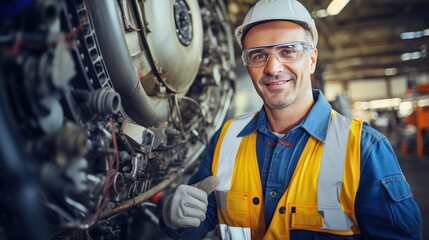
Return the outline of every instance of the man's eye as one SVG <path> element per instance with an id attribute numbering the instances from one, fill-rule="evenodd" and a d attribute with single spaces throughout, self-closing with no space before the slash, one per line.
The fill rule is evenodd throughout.
<path id="1" fill-rule="evenodd" d="M 280 52 L 280 54 L 284 56 L 291 55 L 295 54 L 296 51 L 294 49 L 290 48 L 286 49 L 282 49 Z"/>
<path id="2" fill-rule="evenodd" d="M 263 60 L 267 58 L 267 54 L 263 53 L 255 53 L 250 55 L 250 59 L 253 60 L 258 61 Z"/>

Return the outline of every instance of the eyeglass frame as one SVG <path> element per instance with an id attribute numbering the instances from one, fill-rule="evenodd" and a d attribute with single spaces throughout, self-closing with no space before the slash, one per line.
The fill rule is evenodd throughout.
<path id="1" fill-rule="evenodd" d="M 266 66 L 271 55 L 274 54 L 279 62 L 284 63 L 290 63 L 295 62 L 301 60 L 303 55 L 307 53 L 314 48 L 313 46 L 305 42 L 301 41 L 294 41 L 292 42 L 287 42 L 270 45 L 251 48 L 243 50 L 242 53 L 241 57 L 244 64 L 246 66 L 255 68 L 260 67 Z M 291 61 L 281 61 L 281 58 L 274 50 L 275 47 L 282 46 L 295 45 L 298 44 L 302 46 L 304 50 L 298 50 L 296 51 L 301 51 L 302 53 L 299 57 L 294 59 Z M 267 57 L 265 63 L 259 66 L 251 65 L 245 60 L 245 55 L 248 51 L 262 49 L 268 49 L 272 47 L 271 51 Z"/>

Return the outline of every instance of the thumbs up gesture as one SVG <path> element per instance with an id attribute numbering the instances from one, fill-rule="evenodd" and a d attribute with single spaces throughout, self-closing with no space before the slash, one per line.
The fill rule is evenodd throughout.
<path id="1" fill-rule="evenodd" d="M 208 195 L 214 191 L 220 180 L 215 176 L 210 176 L 202 181 L 191 186 L 182 184 L 177 188 L 175 192 L 166 197 L 163 206 L 163 218 L 166 225 L 170 228 L 175 229 L 181 228 L 198 227 L 204 219 L 205 221 L 208 202 Z"/>

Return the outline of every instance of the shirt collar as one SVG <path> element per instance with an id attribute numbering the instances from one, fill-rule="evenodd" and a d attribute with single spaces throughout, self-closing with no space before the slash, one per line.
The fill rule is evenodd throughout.
<path id="1" fill-rule="evenodd" d="M 314 89 L 313 92 L 313 96 L 315 103 L 307 116 L 299 125 L 295 127 L 292 131 L 298 128 L 301 128 L 308 132 L 310 135 L 322 142 L 324 142 L 326 138 L 327 130 L 330 119 L 332 107 L 328 102 L 321 91 Z M 245 127 L 239 134 L 238 137 L 242 137 L 250 134 L 258 130 L 263 133 L 268 134 L 269 130 L 268 131 L 267 117 L 263 106 L 261 109 L 249 123 Z"/>
<path id="2" fill-rule="evenodd" d="M 331 116 L 331 112 L 332 108 L 328 101 L 326 99 L 323 94 L 320 90 L 313 90 L 313 96 L 315 103 L 307 116 L 300 125 L 312 136 L 322 142 L 326 140 L 327 131 Z"/>

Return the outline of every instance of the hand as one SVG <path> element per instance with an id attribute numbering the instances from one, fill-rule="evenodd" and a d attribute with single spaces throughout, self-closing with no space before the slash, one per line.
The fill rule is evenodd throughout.
<path id="1" fill-rule="evenodd" d="M 177 188 L 175 192 L 167 196 L 163 205 L 163 218 L 166 225 L 170 228 L 175 229 L 181 228 L 198 227 L 204 219 L 205 221 L 208 202 L 208 194 L 214 191 L 219 182 L 218 178 L 215 176 L 210 176 L 202 181 L 191 186 L 182 184 Z"/>

